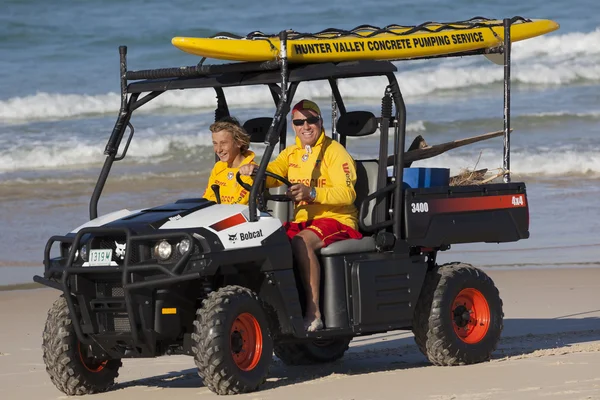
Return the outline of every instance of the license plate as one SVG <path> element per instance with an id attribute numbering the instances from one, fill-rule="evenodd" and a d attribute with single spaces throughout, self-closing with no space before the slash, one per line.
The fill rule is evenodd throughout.
<path id="1" fill-rule="evenodd" d="M 90 250 L 89 257 L 89 266 L 108 266 L 111 264 L 112 256 L 112 249 L 96 249 Z"/>

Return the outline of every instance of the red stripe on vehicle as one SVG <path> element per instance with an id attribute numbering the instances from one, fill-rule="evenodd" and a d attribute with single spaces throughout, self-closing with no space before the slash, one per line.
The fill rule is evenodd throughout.
<path id="1" fill-rule="evenodd" d="M 527 207 L 526 196 L 520 193 L 519 195 L 504 195 L 480 197 L 461 198 L 439 199 L 429 200 L 429 209 L 434 212 L 444 213 L 449 212 L 456 212 L 475 211 L 501 209 Z"/>
<path id="2" fill-rule="evenodd" d="M 219 231 L 230 228 L 237 225 L 244 223 L 247 221 L 243 214 L 240 213 L 232 216 L 208 226 L 215 231 Z"/>

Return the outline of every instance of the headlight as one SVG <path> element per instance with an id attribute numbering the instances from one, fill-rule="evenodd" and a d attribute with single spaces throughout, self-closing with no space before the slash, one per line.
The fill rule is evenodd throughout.
<path id="1" fill-rule="evenodd" d="M 83 261 L 88 261 L 88 258 L 87 245 L 83 245 L 81 248 L 80 254 Z"/>
<path id="2" fill-rule="evenodd" d="M 165 240 L 163 240 L 156 244 L 155 248 L 154 249 L 155 256 L 156 256 L 162 260 L 166 260 L 169 259 L 172 253 L 172 247 L 170 243 L 169 243 Z"/>
<path id="3" fill-rule="evenodd" d="M 191 245 L 191 241 L 188 239 L 183 239 L 177 244 L 177 248 L 180 254 L 183 255 L 190 249 Z"/>

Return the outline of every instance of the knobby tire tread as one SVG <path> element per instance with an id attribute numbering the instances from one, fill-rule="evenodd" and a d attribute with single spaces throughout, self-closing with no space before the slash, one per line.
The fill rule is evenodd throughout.
<path id="1" fill-rule="evenodd" d="M 231 357 L 229 350 L 223 351 L 220 343 L 224 340 L 229 340 L 230 335 L 229 328 L 225 323 L 229 312 L 229 305 L 236 301 L 255 301 L 265 310 L 260 300 L 254 292 L 247 288 L 239 286 L 227 286 L 211 293 L 203 300 L 202 307 L 197 310 L 192 337 L 194 343 L 192 348 L 199 375 L 203 380 L 206 387 L 217 394 L 226 395 L 246 393 L 256 390 L 266 379 L 268 372 L 268 366 L 262 378 L 251 384 L 246 384 L 240 379 L 237 367 L 229 362 Z M 267 323 L 262 327 L 263 343 L 272 341 Z M 268 351 L 270 345 L 263 344 L 263 351 Z M 264 354 L 263 357 L 272 357 L 272 346 L 270 354 Z M 267 313 L 263 312 L 266 320 Z"/>
<path id="2" fill-rule="evenodd" d="M 455 262 L 437 266 L 427 273 L 424 286 L 418 302 L 413 320 L 413 331 L 415 335 L 415 341 L 422 353 L 426 355 L 432 365 L 447 366 L 473 364 L 489 360 L 496 349 L 503 327 L 503 317 L 502 302 L 498 290 L 489 276 L 479 269 L 464 263 Z M 485 337 L 478 344 L 468 345 L 462 342 L 454 332 L 449 332 L 446 325 L 450 316 L 449 310 L 451 306 L 448 302 L 446 292 L 453 290 L 456 285 L 463 285 L 470 281 L 469 288 L 474 282 L 483 287 L 490 293 L 486 298 L 490 307 L 491 315 L 490 327 Z"/>
<path id="3" fill-rule="evenodd" d="M 68 395 L 73 396 L 105 392 L 115 385 L 115 380 L 118 376 L 118 370 L 122 365 L 121 360 L 109 360 L 101 371 L 93 373 L 88 371 L 82 363 L 79 354 L 79 349 L 72 345 L 77 341 L 66 299 L 62 296 L 53 303 L 48 313 L 42 339 L 43 359 L 52 382 L 58 389 Z"/>

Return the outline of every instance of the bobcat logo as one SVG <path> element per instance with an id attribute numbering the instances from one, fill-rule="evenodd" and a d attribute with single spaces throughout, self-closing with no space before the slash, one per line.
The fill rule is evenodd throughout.
<path id="1" fill-rule="evenodd" d="M 115 247 L 115 252 L 116 256 L 120 258 L 122 261 L 125 257 L 126 247 L 126 243 L 122 244 L 119 244 L 119 243 L 115 241 L 116 249 Z"/>
<path id="2" fill-rule="evenodd" d="M 229 235 L 229 240 L 233 245 L 237 240 L 237 233 L 233 234 L 229 234 L 228 237 Z"/>

